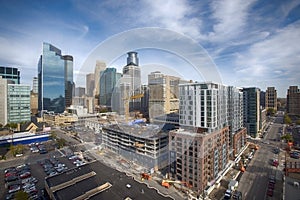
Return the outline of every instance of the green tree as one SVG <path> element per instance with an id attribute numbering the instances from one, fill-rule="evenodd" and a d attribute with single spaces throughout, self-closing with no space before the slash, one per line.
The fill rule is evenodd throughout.
<path id="1" fill-rule="evenodd" d="M 28 194 L 25 192 L 21 190 L 19 191 L 15 194 L 15 198 L 13 199 L 18 200 L 26 200 L 30 199 Z"/>
<path id="2" fill-rule="evenodd" d="M 286 134 L 282 136 L 281 139 L 283 139 L 287 142 L 293 142 L 294 140 L 291 134 Z"/>
<path id="3" fill-rule="evenodd" d="M 284 119 L 284 123 L 287 124 L 291 124 L 292 122 L 291 118 L 286 114 L 285 113 Z"/>
<path id="4" fill-rule="evenodd" d="M 298 125 L 300 125 L 300 120 L 297 120 L 296 123 Z"/>
<path id="5" fill-rule="evenodd" d="M 65 146 L 66 142 L 66 140 L 62 138 L 58 139 L 57 140 L 57 144 L 58 148 L 63 148 Z"/>
<path id="6" fill-rule="evenodd" d="M 54 140 L 55 139 L 57 139 L 57 134 L 53 131 L 51 131 L 50 138 Z"/>
<path id="7" fill-rule="evenodd" d="M 267 111 L 267 115 L 274 116 L 276 112 L 274 108 L 268 108 Z"/>

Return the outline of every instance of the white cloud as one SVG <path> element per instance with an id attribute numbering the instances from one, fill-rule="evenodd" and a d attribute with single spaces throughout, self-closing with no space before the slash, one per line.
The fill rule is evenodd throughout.
<path id="1" fill-rule="evenodd" d="M 217 22 L 213 26 L 213 32 L 209 33 L 209 40 L 213 42 L 229 42 L 234 39 L 240 34 L 245 31 L 248 19 L 248 12 L 252 5 L 255 0 L 243 1 L 245 0 L 216 0 L 211 2 L 212 14 L 212 18 Z"/>

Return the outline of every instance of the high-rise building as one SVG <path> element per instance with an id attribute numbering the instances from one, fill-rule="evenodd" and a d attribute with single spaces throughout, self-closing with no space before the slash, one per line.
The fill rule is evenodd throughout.
<path id="1" fill-rule="evenodd" d="M 86 95 L 89 97 L 93 97 L 93 95 L 94 97 L 93 92 L 95 88 L 95 77 L 94 73 L 89 73 L 91 74 L 87 74 L 86 77 Z"/>
<path id="2" fill-rule="evenodd" d="M 220 84 L 208 82 L 204 83 L 190 83 L 179 85 L 179 122 L 181 129 L 170 131 L 169 138 L 169 143 L 170 153 L 169 157 L 170 163 L 170 173 L 173 178 L 187 183 L 191 186 L 193 190 L 202 192 L 207 185 L 215 181 L 218 176 L 227 166 L 229 157 L 229 146 L 228 137 L 229 133 L 228 118 L 228 87 Z"/>
<path id="3" fill-rule="evenodd" d="M 265 103 L 266 107 L 264 107 L 268 110 L 269 109 L 274 109 L 276 113 L 277 109 L 277 89 L 276 91 L 275 87 L 268 87 L 265 94 Z"/>
<path id="4" fill-rule="evenodd" d="M 122 80 L 124 76 L 125 77 L 126 77 L 123 82 L 127 82 L 126 85 L 129 85 L 129 91 L 126 92 L 126 94 L 124 93 L 125 96 L 123 96 L 124 100 L 125 98 L 129 98 L 133 96 L 141 93 L 141 70 L 139 66 L 137 65 L 139 64 L 137 54 L 136 52 L 128 52 L 127 65 L 123 67 L 123 75 Z M 132 99 L 129 104 L 130 106 L 130 110 L 140 110 L 140 103 L 141 99 Z"/>
<path id="5" fill-rule="evenodd" d="M 180 78 L 178 77 L 173 76 L 165 75 L 158 71 L 157 71 L 150 73 L 148 76 L 149 98 L 149 112 L 150 118 L 175 112 L 178 112 L 179 108 L 179 90 Z"/>
<path id="6" fill-rule="evenodd" d="M 75 85 L 73 81 L 73 57 L 69 55 L 64 55 L 62 57 L 64 61 L 64 67 L 65 77 L 64 75 L 65 83 L 65 107 L 69 107 L 72 103 L 73 91 L 73 87 L 74 89 Z"/>
<path id="7" fill-rule="evenodd" d="M 83 87 L 76 87 L 75 90 L 74 96 L 77 97 L 83 97 L 85 94 L 85 88 Z"/>
<path id="8" fill-rule="evenodd" d="M 248 134 L 252 137 L 256 138 L 257 137 L 260 130 L 260 123 L 261 125 L 260 118 L 261 120 L 260 113 L 260 89 L 258 88 L 253 87 L 249 88 L 243 88 L 243 92 L 244 110 L 244 125 L 247 129 Z"/>
<path id="9" fill-rule="evenodd" d="M 7 116 L 8 123 L 18 123 L 28 121 L 32 120 L 31 119 L 30 98 L 30 87 L 29 85 L 17 84 L 8 84 L 7 87 Z"/>
<path id="10" fill-rule="evenodd" d="M 105 70 L 106 68 L 106 63 L 98 60 L 97 59 L 94 73 L 94 82 L 95 80 L 94 85 L 95 83 L 94 90 L 94 96 L 97 100 L 96 101 L 97 105 L 99 105 L 100 86 L 100 82 L 101 72 Z"/>
<path id="11" fill-rule="evenodd" d="M 14 84 L 20 84 L 20 70 L 19 72 L 18 68 L 8 67 L 0 66 L 0 76 L 2 76 L 2 78 L 13 81 Z"/>
<path id="12" fill-rule="evenodd" d="M 64 112 L 66 105 L 70 105 L 72 101 L 73 79 L 73 60 L 72 56 L 62 56 L 61 50 L 52 45 L 47 43 L 43 43 L 43 50 L 39 60 L 38 67 L 38 77 L 39 111 L 41 112 L 46 110 L 51 111 L 56 113 L 60 113 Z"/>
<path id="13" fill-rule="evenodd" d="M 36 77 L 33 78 L 32 92 L 37 94 L 38 92 L 38 78 Z"/>
<path id="14" fill-rule="evenodd" d="M 300 115 L 300 89 L 298 89 L 298 86 L 289 86 L 289 89 L 287 91 L 287 113 L 291 114 L 292 115 Z"/>
<path id="15" fill-rule="evenodd" d="M 262 91 L 260 91 L 260 105 L 262 108 L 266 108 L 266 92 Z"/>
<path id="16" fill-rule="evenodd" d="M 233 158 L 239 153 L 241 149 L 246 143 L 246 135 L 247 131 L 245 127 L 244 128 L 243 118 L 244 114 L 243 109 L 243 93 L 242 88 L 232 87 L 234 86 L 228 86 L 228 116 L 229 134 L 229 138 L 230 154 L 231 158 Z"/>
<path id="17" fill-rule="evenodd" d="M 110 107 L 112 106 L 112 97 L 116 84 L 118 81 L 117 77 L 118 78 L 119 77 L 117 74 L 116 68 L 106 68 L 105 70 L 101 72 L 100 83 L 100 105 Z"/>

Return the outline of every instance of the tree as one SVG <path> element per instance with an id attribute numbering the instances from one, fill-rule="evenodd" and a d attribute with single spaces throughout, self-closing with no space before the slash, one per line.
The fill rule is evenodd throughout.
<path id="1" fill-rule="evenodd" d="M 274 116 L 276 111 L 275 110 L 274 108 L 268 108 L 267 111 L 267 115 Z"/>
<path id="2" fill-rule="evenodd" d="M 66 140 L 62 138 L 58 139 L 57 140 L 57 144 L 58 148 L 63 148 L 65 146 L 66 142 Z"/>
<path id="3" fill-rule="evenodd" d="M 21 190 L 19 191 L 15 194 L 15 198 L 13 199 L 18 200 L 28 200 L 29 199 L 29 195 L 25 192 Z"/>
<path id="4" fill-rule="evenodd" d="M 297 120 L 296 123 L 298 125 L 300 125 L 300 120 Z"/>
<path id="5" fill-rule="evenodd" d="M 286 114 L 285 113 L 284 119 L 284 123 L 287 124 L 292 124 L 292 121 L 290 117 Z"/>
<path id="6" fill-rule="evenodd" d="M 286 134 L 282 136 L 281 139 L 283 139 L 287 142 L 293 142 L 294 140 L 291 134 Z"/>

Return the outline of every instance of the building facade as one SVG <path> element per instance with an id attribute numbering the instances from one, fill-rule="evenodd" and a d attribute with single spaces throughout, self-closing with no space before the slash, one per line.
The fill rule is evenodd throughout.
<path id="1" fill-rule="evenodd" d="M 276 113 L 277 109 L 277 89 L 276 91 L 275 87 L 268 87 L 265 94 L 265 107 L 267 110 L 270 109 L 274 109 Z"/>
<path id="2" fill-rule="evenodd" d="M 257 138 L 260 131 L 261 122 L 260 121 L 261 117 L 260 116 L 260 89 L 258 88 L 252 87 L 250 88 L 243 88 L 243 92 L 244 110 L 244 125 L 247 129 L 248 134 L 252 137 Z"/>
<path id="3" fill-rule="evenodd" d="M 194 191 L 201 193 L 207 185 L 212 184 L 218 178 L 220 174 L 227 166 L 229 158 L 229 137 L 228 114 L 228 87 L 220 84 L 209 82 L 203 83 L 190 83 L 179 85 L 179 92 L 180 97 L 179 108 L 179 119 L 180 129 L 170 131 L 169 138 L 169 144 L 170 152 L 169 156 L 170 166 L 170 173 L 173 178 L 187 183 L 192 187 Z"/>
<path id="4" fill-rule="evenodd" d="M 95 78 L 94 73 L 89 73 L 91 74 L 87 74 L 86 77 L 86 95 L 89 97 L 93 97 L 93 93 L 95 84 Z"/>
<path id="5" fill-rule="evenodd" d="M 73 82 L 73 60 L 72 56 L 61 56 L 61 50 L 48 43 L 43 43 L 43 51 L 40 57 L 38 65 L 38 80 L 39 110 L 41 112 L 46 111 L 52 111 L 56 113 L 61 113 L 65 111 L 66 105 L 71 104 L 72 100 Z"/>
<path id="6" fill-rule="evenodd" d="M 93 95 L 95 98 L 95 104 L 98 106 L 100 102 L 99 103 L 100 88 L 100 84 L 101 72 L 105 70 L 106 68 L 106 63 L 102 61 L 97 60 L 96 63 L 94 74 L 94 90 Z"/>
<path id="7" fill-rule="evenodd" d="M 81 97 L 85 96 L 85 92 L 86 94 L 85 89 L 84 87 L 76 87 L 75 89 L 74 96 L 77 97 Z"/>
<path id="8" fill-rule="evenodd" d="M 7 87 L 7 119 L 8 123 L 18 123 L 22 122 L 31 121 L 31 117 L 30 98 L 30 89 L 31 89 L 29 85 L 17 84 L 8 84 Z"/>
<path id="9" fill-rule="evenodd" d="M 179 108 L 179 90 L 180 78 L 178 77 L 173 76 L 165 75 L 158 71 L 157 71 L 150 73 L 148 76 L 149 98 L 149 112 L 150 120 L 151 120 L 157 116 L 164 115 L 174 112 L 178 112 Z"/>
<path id="10" fill-rule="evenodd" d="M 110 108 L 112 105 L 112 96 L 115 89 L 116 84 L 118 81 L 119 76 L 117 74 L 116 68 L 106 68 L 105 70 L 101 72 L 100 83 L 100 104 L 101 106 L 105 106 Z"/>
<path id="11" fill-rule="evenodd" d="M 138 163 L 149 170 L 151 169 L 158 170 L 163 168 L 168 165 L 168 133 L 156 132 L 157 127 L 151 125 L 147 126 L 135 127 L 133 130 L 133 127 L 129 125 L 122 125 L 121 128 L 117 125 L 109 125 L 103 127 L 102 139 L 102 143 L 105 148 L 109 149 L 131 161 Z"/>
<path id="12" fill-rule="evenodd" d="M 292 115 L 300 115 L 300 89 L 298 89 L 298 86 L 289 86 L 289 89 L 287 91 L 287 112 Z"/>
<path id="13" fill-rule="evenodd" d="M 0 76 L 2 76 L 2 78 L 13 81 L 14 84 L 20 84 L 20 70 L 19 72 L 18 68 L 8 67 L 0 66 Z"/>
<path id="14" fill-rule="evenodd" d="M 36 77 L 33 78 L 32 92 L 37 94 L 38 92 L 38 78 Z"/>
<path id="15" fill-rule="evenodd" d="M 8 120 L 7 119 L 7 86 L 9 81 L 6 79 L 2 78 L 2 76 L 0 76 L 0 107 L 0 124 L 4 125 L 2 126 L 6 125 Z"/>

